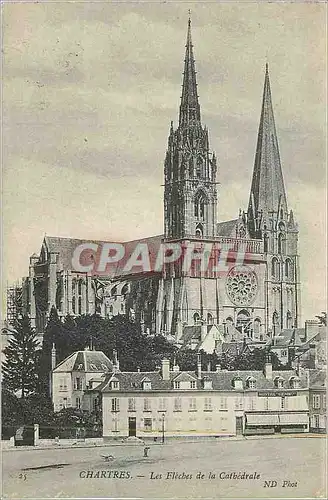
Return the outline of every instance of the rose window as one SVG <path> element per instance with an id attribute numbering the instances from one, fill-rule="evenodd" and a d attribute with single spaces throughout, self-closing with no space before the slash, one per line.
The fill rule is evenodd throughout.
<path id="1" fill-rule="evenodd" d="M 235 305 L 242 306 L 251 304 L 254 300 L 256 296 L 258 287 L 256 274 L 253 270 L 246 266 L 236 266 L 231 268 L 228 274 L 226 284 L 226 288 L 228 296 Z"/>

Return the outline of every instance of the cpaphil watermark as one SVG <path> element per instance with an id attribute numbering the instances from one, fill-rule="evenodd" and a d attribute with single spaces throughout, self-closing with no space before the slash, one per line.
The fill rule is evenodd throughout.
<path id="1" fill-rule="evenodd" d="M 174 268 L 176 274 L 187 275 L 202 274 L 213 277 L 218 277 L 227 274 L 232 266 L 243 266 L 249 259 L 249 254 L 244 247 L 238 248 L 230 247 L 218 243 L 183 241 L 181 242 L 162 242 L 157 246 L 144 242 L 118 243 L 84 243 L 77 246 L 74 251 L 72 259 L 72 269 L 77 272 L 86 273 L 111 277 L 139 273 L 162 273 Z"/>

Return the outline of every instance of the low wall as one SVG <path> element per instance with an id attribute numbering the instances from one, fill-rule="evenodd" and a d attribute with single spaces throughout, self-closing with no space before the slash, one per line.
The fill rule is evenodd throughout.
<path id="1" fill-rule="evenodd" d="M 84 446 L 99 446 L 103 445 L 103 438 L 87 438 L 83 439 L 38 439 L 34 448 L 53 447 L 66 447 L 83 445 Z M 10 449 L 15 448 L 14 439 L 8 440 L 1 440 L 1 446 L 2 450 Z"/>

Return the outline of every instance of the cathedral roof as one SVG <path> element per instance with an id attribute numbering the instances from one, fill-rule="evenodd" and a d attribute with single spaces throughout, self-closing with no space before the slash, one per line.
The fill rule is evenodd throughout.
<path id="1" fill-rule="evenodd" d="M 219 236 L 232 237 L 236 237 L 236 226 L 238 222 L 238 219 L 235 219 L 231 220 L 225 221 L 217 223 L 217 235 Z"/>
<path id="2" fill-rule="evenodd" d="M 114 241 L 90 240 L 45 236 L 44 242 L 49 253 L 56 253 L 59 255 L 58 262 L 59 267 L 64 270 L 74 270 L 72 263 L 73 255 L 75 250 L 79 245 L 87 243 L 94 243 L 101 249 L 105 243 L 119 243 Z M 164 235 L 158 235 L 146 238 L 121 243 L 125 246 L 125 254 L 123 258 L 112 266 L 111 270 L 115 278 L 129 274 L 137 274 L 141 272 L 141 266 L 134 266 L 129 272 L 125 272 L 124 268 L 134 249 L 136 248 L 137 244 L 146 243 L 149 251 L 151 265 L 154 263 Z M 90 258 L 93 253 L 90 249 L 89 255 L 86 251 L 85 259 Z M 95 269 L 92 274 L 98 274 Z M 42 263 L 40 258 L 38 263 Z M 88 259 L 88 263 L 92 262 Z"/>

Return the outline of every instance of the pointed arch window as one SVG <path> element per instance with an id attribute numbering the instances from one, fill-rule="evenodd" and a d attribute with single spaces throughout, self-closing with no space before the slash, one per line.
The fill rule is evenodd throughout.
<path id="1" fill-rule="evenodd" d="M 195 313 L 193 317 L 194 319 L 194 323 L 195 325 L 200 324 L 200 317 L 199 313 Z"/>
<path id="2" fill-rule="evenodd" d="M 280 276 L 279 262 L 277 258 L 275 256 L 272 260 L 271 265 L 271 271 L 272 277 L 278 280 Z"/>
<path id="3" fill-rule="evenodd" d="M 72 310 L 73 314 L 76 314 L 77 306 L 77 296 L 76 298 L 77 292 L 77 283 L 75 277 L 72 281 Z"/>
<path id="4" fill-rule="evenodd" d="M 213 325 L 213 317 L 211 313 L 208 313 L 207 316 L 207 324 L 209 325 Z"/>
<path id="5" fill-rule="evenodd" d="M 205 220 L 206 203 L 206 199 L 204 193 L 200 192 L 196 195 L 194 203 L 194 214 L 197 219 L 201 220 Z"/>
<path id="6" fill-rule="evenodd" d="M 277 312 L 276 310 L 273 314 L 272 320 L 273 334 L 274 336 L 277 335 L 279 326 L 279 317 Z"/>
<path id="7" fill-rule="evenodd" d="M 125 284 L 122 289 L 121 293 L 124 299 L 125 299 L 127 294 L 128 294 L 129 291 L 128 284 Z"/>
<path id="8" fill-rule="evenodd" d="M 293 277 L 293 264 L 291 260 L 290 259 L 286 259 L 285 264 L 285 277 L 288 279 L 292 279 Z"/>
<path id="9" fill-rule="evenodd" d="M 82 294 L 83 280 L 81 279 L 79 279 L 77 289 L 78 297 L 77 301 L 78 305 L 78 314 L 81 315 L 82 313 Z"/>
<path id="10" fill-rule="evenodd" d="M 185 323 L 187 323 L 188 319 L 188 304 L 186 291 L 184 294 L 182 310 L 182 321 Z"/>
<path id="11" fill-rule="evenodd" d="M 167 331 L 167 301 L 165 297 L 163 307 L 162 320 L 161 329 L 163 334 L 165 334 Z"/>
<path id="12" fill-rule="evenodd" d="M 286 325 L 288 329 L 292 328 L 293 327 L 292 322 L 292 315 L 290 311 L 287 311 L 286 320 Z"/>
<path id="13" fill-rule="evenodd" d="M 268 253 L 269 249 L 269 236 L 266 234 L 264 234 L 264 253 Z"/>
<path id="14" fill-rule="evenodd" d="M 250 322 L 250 314 L 248 310 L 245 309 L 238 312 L 237 317 L 236 323 L 236 327 L 242 334 L 247 333 L 248 336 L 250 332 L 250 330 L 249 332 Z"/>
<path id="15" fill-rule="evenodd" d="M 261 323 L 261 319 L 259 318 L 255 318 L 253 325 L 253 334 L 255 335 L 259 335 L 260 331 Z"/>
<path id="16" fill-rule="evenodd" d="M 278 253 L 281 254 L 285 254 L 286 252 L 286 238 L 284 233 L 279 233 L 278 238 Z"/>
<path id="17" fill-rule="evenodd" d="M 196 237 L 201 239 L 202 237 L 203 239 L 203 226 L 202 224 L 198 224 L 196 227 L 196 229 L 195 233 Z"/>

